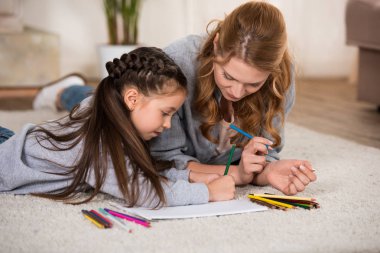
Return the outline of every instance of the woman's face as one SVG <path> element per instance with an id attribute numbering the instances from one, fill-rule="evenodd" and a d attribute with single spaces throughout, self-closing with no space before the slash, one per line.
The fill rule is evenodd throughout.
<path id="1" fill-rule="evenodd" d="M 214 62 L 214 76 L 216 84 L 220 90 L 225 99 L 234 102 L 238 101 L 245 97 L 258 91 L 263 85 L 269 76 L 269 72 L 262 71 L 246 63 L 242 60 L 236 57 L 232 57 L 228 62 L 223 65 L 220 62 L 224 59 L 218 56 Z"/>

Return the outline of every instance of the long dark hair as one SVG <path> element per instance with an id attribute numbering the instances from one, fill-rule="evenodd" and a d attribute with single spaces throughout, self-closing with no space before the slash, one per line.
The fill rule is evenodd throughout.
<path id="1" fill-rule="evenodd" d="M 74 129 L 68 133 L 58 134 L 41 126 L 35 130 L 38 142 L 49 150 L 60 151 L 71 149 L 82 142 L 82 153 L 76 163 L 71 167 L 66 166 L 67 172 L 58 174 L 73 175 L 73 180 L 67 188 L 51 193 L 39 193 L 34 195 L 57 200 L 64 200 L 70 203 L 77 204 L 88 202 L 99 193 L 107 175 L 107 165 L 112 161 L 119 188 L 129 206 L 134 206 L 139 198 L 139 187 L 142 183 L 151 183 L 152 186 L 146 200 L 150 197 L 154 189 L 160 200 L 158 205 L 165 203 L 165 199 L 161 182 L 162 178 L 158 172 L 170 167 L 171 163 L 163 161 L 155 161 L 150 154 L 148 145 L 139 135 L 131 120 L 130 113 L 123 99 L 123 90 L 130 85 L 137 88 L 141 93 L 147 96 L 154 94 L 164 94 L 166 86 L 170 85 L 174 90 L 181 89 L 185 91 L 187 83 L 186 78 L 180 68 L 161 49 L 149 47 L 141 47 L 121 57 L 105 64 L 109 75 L 101 81 L 96 90 L 90 105 L 83 109 L 79 105 L 74 108 L 63 122 L 59 120 L 55 121 L 55 130 Z M 82 201 L 72 201 L 82 189 L 92 167 L 95 178 L 95 185 L 91 196 Z M 132 173 L 128 173 L 126 162 L 127 156 L 133 169 Z M 50 148 L 42 144 L 45 139 L 51 144 Z M 144 182 L 138 180 L 142 174 L 145 178 Z"/>

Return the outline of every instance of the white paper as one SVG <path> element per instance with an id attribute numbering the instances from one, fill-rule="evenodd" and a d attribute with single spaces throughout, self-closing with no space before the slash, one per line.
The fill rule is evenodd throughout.
<path id="1" fill-rule="evenodd" d="M 243 199 L 239 200 L 235 200 L 215 202 L 199 205 L 176 206 L 174 207 L 165 207 L 155 210 L 143 208 L 130 208 L 122 207 L 116 204 L 112 203 L 112 205 L 116 206 L 129 213 L 138 215 L 147 219 L 152 220 L 177 219 L 182 219 L 200 217 L 216 216 L 236 214 L 261 211 L 264 211 L 268 209 L 267 207 L 256 204 L 247 199 Z"/>

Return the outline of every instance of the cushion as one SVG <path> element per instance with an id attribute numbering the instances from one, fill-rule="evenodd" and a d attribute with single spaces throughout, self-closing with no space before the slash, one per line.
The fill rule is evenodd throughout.
<path id="1" fill-rule="evenodd" d="M 380 0 L 349 0 L 346 7 L 346 34 L 347 44 L 354 45 L 361 47 L 380 50 Z"/>

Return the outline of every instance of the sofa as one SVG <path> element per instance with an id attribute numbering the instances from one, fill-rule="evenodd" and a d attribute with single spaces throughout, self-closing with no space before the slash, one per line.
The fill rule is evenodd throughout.
<path id="1" fill-rule="evenodd" d="M 359 47 L 359 59 L 358 82 L 358 99 L 364 101 L 372 103 L 378 106 L 378 110 L 380 111 L 380 0 L 347 0 L 345 17 L 346 25 L 346 41 L 348 45 L 353 45 Z"/>

